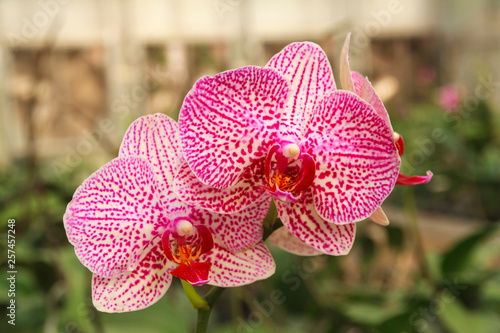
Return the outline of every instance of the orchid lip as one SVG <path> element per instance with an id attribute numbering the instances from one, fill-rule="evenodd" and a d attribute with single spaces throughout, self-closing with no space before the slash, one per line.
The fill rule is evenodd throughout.
<path id="1" fill-rule="evenodd" d="M 194 285 L 203 284 L 207 282 L 210 268 L 213 263 L 207 262 L 199 262 L 197 261 L 200 256 L 210 251 L 214 246 L 212 234 L 206 226 L 200 225 L 194 225 L 186 218 L 179 218 L 174 221 L 175 223 L 175 232 L 169 231 L 165 231 L 162 236 L 162 245 L 165 256 L 171 261 L 180 265 L 175 269 L 171 271 L 172 275 L 176 276 Z"/>
<path id="2" fill-rule="evenodd" d="M 300 195 L 295 194 L 306 189 L 312 184 L 315 174 L 315 162 L 311 155 L 301 152 L 299 145 L 291 142 L 282 142 L 284 143 L 274 145 L 270 148 L 266 157 L 264 170 L 267 187 L 262 187 L 272 193 L 279 201 L 292 202 L 299 200 Z"/>

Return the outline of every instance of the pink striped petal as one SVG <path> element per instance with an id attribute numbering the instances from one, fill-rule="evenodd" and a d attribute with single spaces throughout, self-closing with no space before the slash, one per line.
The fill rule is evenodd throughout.
<path id="1" fill-rule="evenodd" d="M 311 195 L 307 195 L 303 201 L 290 204 L 282 202 L 276 201 L 276 204 L 280 218 L 286 228 L 303 242 L 313 247 L 322 253 L 335 256 L 344 255 L 348 254 L 353 244 L 355 236 L 356 224 L 337 225 L 326 221 L 319 216 L 314 205 Z"/>
<path id="2" fill-rule="evenodd" d="M 180 142 L 177 123 L 166 115 L 157 114 L 141 117 L 131 124 L 125 135 L 121 145 L 119 156 L 140 156 L 145 158 L 149 163 L 157 178 L 160 188 L 165 200 L 170 200 L 173 196 L 171 185 L 180 163 L 182 155 L 180 147 Z"/>
<path id="3" fill-rule="evenodd" d="M 255 202 L 259 198 L 266 194 L 266 191 L 261 187 L 263 178 L 262 172 L 251 172 L 251 170 L 247 170 L 238 183 L 233 186 L 226 189 L 217 189 L 208 185 L 203 184 L 193 173 L 185 161 L 180 167 L 174 181 L 174 190 L 180 199 L 190 204 L 219 213 L 233 213 L 244 209 Z"/>
<path id="4" fill-rule="evenodd" d="M 362 87 L 364 83 L 365 79 L 360 73 L 354 71 L 350 71 L 351 77 L 354 87 L 354 91 L 356 95 L 361 96 Z"/>
<path id="5" fill-rule="evenodd" d="M 307 122 L 317 101 L 325 94 L 330 92 L 336 89 L 334 80 L 332 70 L 327 57 L 321 48 L 316 44 L 308 42 L 290 44 L 272 58 L 266 66 L 276 69 L 290 81 L 292 94 L 287 104 L 281 122 L 280 131 L 283 140 L 290 139 L 299 135 L 304 130 L 304 126 Z"/>
<path id="6" fill-rule="evenodd" d="M 392 130 L 392 125 L 389 118 L 388 112 L 377 94 L 369 80 L 357 72 L 351 71 L 350 66 L 349 55 L 348 55 L 350 40 L 350 32 L 346 38 L 341 54 L 340 69 L 340 78 L 342 89 L 348 90 L 355 93 L 371 105 L 379 116 L 383 119 L 387 126 Z"/>
<path id="7" fill-rule="evenodd" d="M 372 107 L 354 94 L 346 91 L 336 91 L 324 99 L 319 105 L 309 124 L 309 131 L 306 135 L 306 147 L 311 150 L 316 164 L 316 176 L 312 185 L 313 189 L 315 205 L 320 216 L 330 222 L 340 224 L 353 223 L 364 219 L 371 215 L 393 189 L 399 172 L 400 160 L 397 150 L 394 144 L 392 131 L 388 128 L 381 118 L 377 116 Z"/>
<path id="8" fill-rule="evenodd" d="M 427 171 L 426 176 L 407 176 L 403 174 L 400 173 L 398 176 L 396 185 L 416 185 L 425 184 L 429 182 L 433 176 L 433 174 L 431 171 Z"/>
<path id="9" fill-rule="evenodd" d="M 214 239 L 215 243 L 232 252 L 243 250 L 256 244 L 262 239 L 263 233 L 262 223 L 269 209 L 271 199 L 269 195 L 265 195 L 258 199 L 250 206 L 236 213 L 228 214 L 221 214 L 215 213 L 195 207 L 192 208 L 189 218 L 193 221 L 197 221 L 201 224 L 207 226 L 210 230 Z"/>
<path id="10" fill-rule="evenodd" d="M 360 85 L 360 92 L 358 95 L 372 106 L 376 112 L 383 120 L 388 127 L 393 130 L 389 115 L 383 103 L 375 91 L 371 83 L 367 77 L 362 77 L 359 73 L 353 72 L 352 75 L 358 79 L 355 80 L 359 80 L 359 83 L 354 83 Z"/>
<path id="11" fill-rule="evenodd" d="M 351 76 L 350 63 L 348 51 L 349 51 L 350 37 L 350 32 L 345 39 L 344 45 L 341 51 L 340 60 L 340 81 L 342 89 L 350 91 L 356 94 L 356 90 Z"/>
<path id="12" fill-rule="evenodd" d="M 216 245 L 210 253 L 200 257 L 200 261 L 207 261 L 212 262 L 210 281 L 208 284 L 221 287 L 232 287 L 246 285 L 256 281 L 266 279 L 275 273 L 275 263 L 267 247 L 263 242 L 259 242 L 256 246 L 240 252 L 230 252 Z"/>
<path id="13" fill-rule="evenodd" d="M 159 196 L 158 188 L 153 172 L 146 161 L 141 158 L 132 157 L 114 159 L 102 167 L 87 179 L 76 191 L 72 200 L 68 205 L 64 218 L 64 222 L 68 239 L 75 247 L 76 254 L 82 263 L 94 273 L 107 278 L 117 277 L 125 271 L 130 271 L 134 270 L 145 248 L 153 238 L 164 231 L 169 222 L 164 215 Z"/>
<path id="14" fill-rule="evenodd" d="M 199 79 L 186 97 L 179 116 L 179 126 L 182 145 L 186 160 L 194 173 L 203 183 L 218 188 L 226 188 L 235 184 L 246 169 L 259 159 L 264 158 L 270 145 L 276 137 L 279 124 L 280 113 L 287 99 L 289 92 L 288 82 L 277 72 L 270 68 L 261 68 L 252 66 L 224 72 L 217 75 L 213 78 L 205 77 Z"/>
<path id="15" fill-rule="evenodd" d="M 280 227 L 271 234 L 266 240 L 271 243 L 286 251 L 296 255 L 303 256 L 314 256 L 324 254 L 313 247 L 303 242 L 297 237 L 291 234 L 289 230 L 285 227 Z"/>
<path id="16" fill-rule="evenodd" d="M 159 241 L 159 237 L 156 237 L 145 250 L 147 254 L 134 270 L 125 272 L 123 274 L 113 278 L 102 277 L 96 274 L 93 275 L 92 292 L 93 303 L 97 310 L 104 312 L 125 312 L 139 310 L 147 307 L 153 304 L 163 296 L 170 286 L 172 279 L 170 271 L 177 266 L 175 263 L 168 261 L 161 249 Z"/>

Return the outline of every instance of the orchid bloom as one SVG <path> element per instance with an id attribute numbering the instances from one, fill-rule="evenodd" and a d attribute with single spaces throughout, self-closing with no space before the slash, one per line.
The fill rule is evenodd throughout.
<path id="1" fill-rule="evenodd" d="M 202 77 L 194 86 L 185 99 L 179 118 L 180 138 L 186 160 L 175 180 L 176 191 L 183 200 L 215 211 L 227 213 L 242 209 L 257 198 L 273 197 L 281 220 L 286 228 L 301 241 L 326 254 L 341 255 L 348 253 L 355 238 L 355 223 L 370 216 L 393 189 L 399 171 L 400 159 L 393 141 L 392 129 L 376 114 L 372 106 L 351 92 L 336 90 L 331 68 L 326 56 L 318 45 L 311 43 L 292 43 L 272 58 L 265 68 L 250 66 L 221 73 L 213 77 Z"/>
<path id="2" fill-rule="evenodd" d="M 402 136 L 398 133 L 393 131 L 387 110 L 376 93 L 368 78 L 364 77 L 357 72 L 350 70 L 348 51 L 350 42 L 350 33 L 347 37 L 341 52 L 340 69 L 340 80 L 342 88 L 350 91 L 356 94 L 373 106 L 376 112 L 384 121 L 393 133 L 393 139 L 400 156 L 402 156 L 404 151 L 404 142 Z M 430 181 L 433 175 L 431 171 L 427 171 L 426 176 L 407 176 L 400 173 L 397 180 L 396 185 L 411 185 L 424 184 Z M 380 208 L 377 214 L 383 214 Z"/>
<path id="3" fill-rule="evenodd" d="M 172 276 L 176 276 L 194 285 L 207 284 L 224 287 L 244 285 L 268 277 L 274 273 L 275 264 L 266 246 L 262 241 L 262 220 L 268 211 L 269 199 L 261 198 L 237 213 L 223 215 L 187 205 L 178 199 L 172 190 L 173 178 L 182 162 L 177 124 L 165 115 L 158 114 L 139 118 L 130 126 L 121 145 L 119 157 L 106 164 L 87 179 L 76 191 L 64 214 L 64 223 L 69 241 L 74 245 L 77 257 L 93 274 L 92 298 L 97 310 L 108 312 L 120 312 L 138 310 L 151 305 L 161 298 L 171 284 Z"/>

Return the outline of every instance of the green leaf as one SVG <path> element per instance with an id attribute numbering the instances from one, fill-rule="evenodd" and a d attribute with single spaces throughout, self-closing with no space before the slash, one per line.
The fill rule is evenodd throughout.
<path id="1" fill-rule="evenodd" d="M 496 333 L 500 332 L 500 317 L 493 312 L 486 310 L 481 310 L 481 312 L 476 312 L 468 311 L 463 307 L 461 303 L 455 300 L 448 303 L 443 303 L 440 308 L 435 307 L 437 313 L 439 309 L 439 315 L 443 322 L 455 333 L 469 333 L 473 332 L 490 333 Z"/>
<path id="2" fill-rule="evenodd" d="M 442 273 L 445 278 L 455 277 L 468 271 L 467 268 L 470 267 L 470 260 L 474 251 L 477 247 L 483 243 L 488 236 L 492 234 L 492 228 L 487 227 L 479 232 L 461 241 L 443 256 L 443 260 L 441 266 Z"/>

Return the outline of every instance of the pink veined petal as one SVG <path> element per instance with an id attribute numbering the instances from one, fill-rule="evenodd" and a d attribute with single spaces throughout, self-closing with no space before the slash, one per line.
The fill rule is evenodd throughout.
<path id="1" fill-rule="evenodd" d="M 349 51 L 350 37 L 350 32 L 345 39 L 344 45 L 341 51 L 340 60 L 340 80 L 342 89 L 350 91 L 356 94 L 356 90 L 351 76 L 350 63 L 348 51 Z"/>
<path id="2" fill-rule="evenodd" d="M 427 171 L 426 176 L 407 176 L 403 174 L 399 173 L 397 180 L 396 185 L 417 185 L 424 184 L 429 182 L 433 176 L 433 174 L 431 171 Z"/>
<path id="3" fill-rule="evenodd" d="M 323 50 L 316 44 L 309 42 L 291 43 L 272 58 L 266 66 L 275 69 L 285 76 L 291 83 L 291 95 L 284 111 L 280 127 L 280 132 L 283 139 L 289 139 L 292 137 L 298 137 L 304 130 L 303 126 L 308 120 L 316 103 L 323 95 L 336 89 L 333 73 L 327 57 Z"/>
<path id="4" fill-rule="evenodd" d="M 354 242 L 356 227 L 354 223 L 342 225 L 337 225 L 324 220 L 319 216 L 313 203 L 312 196 L 309 194 L 303 201 L 290 204 L 276 201 L 276 205 L 280 218 L 284 225 L 290 232 L 293 235 L 297 237 L 303 242 L 313 247 L 317 250 L 325 254 L 336 256 L 344 255 L 348 254 Z"/>
<path id="5" fill-rule="evenodd" d="M 212 262 L 210 280 L 208 284 L 221 287 L 232 287 L 246 285 L 256 281 L 265 279 L 271 276 L 275 271 L 275 263 L 267 247 L 264 242 L 260 242 L 252 248 L 237 252 L 230 252 L 219 246 L 215 245 L 214 249 L 209 253 L 200 257 L 199 261 L 205 261 Z"/>
<path id="6" fill-rule="evenodd" d="M 384 121 L 388 127 L 392 130 L 392 125 L 389 118 L 388 112 L 368 79 L 355 71 L 351 71 L 349 57 L 350 32 L 346 38 L 341 54 L 340 69 L 340 79 L 342 88 L 350 91 L 358 95 L 372 106 L 376 112 Z"/>
<path id="7" fill-rule="evenodd" d="M 316 175 L 312 186 L 315 205 L 320 216 L 330 222 L 340 224 L 353 223 L 364 219 L 371 215 L 389 194 L 395 185 L 401 162 L 393 140 L 393 134 L 380 117 L 376 115 L 371 106 L 354 94 L 347 91 L 336 91 L 324 99 L 319 105 L 309 124 L 309 131 L 306 135 L 305 145 L 311 152 L 316 162 Z"/>
<path id="8" fill-rule="evenodd" d="M 145 158 L 149 163 L 159 182 L 160 189 L 165 201 L 171 200 L 174 196 L 172 192 L 171 185 L 182 158 L 178 128 L 177 123 L 166 115 L 157 113 L 157 114 L 145 116 L 138 119 L 131 124 L 125 135 L 120 148 L 119 157 L 130 156 L 140 156 Z"/>
<path id="9" fill-rule="evenodd" d="M 257 199 L 253 204 L 242 210 L 236 213 L 228 214 L 220 214 L 201 209 L 197 207 L 192 207 L 191 212 L 189 216 L 190 220 L 195 221 L 209 228 L 212 234 L 215 243 L 229 251 L 235 252 L 240 251 L 255 245 L 262 239 L 263 233 L 262 222 L 266 215 L 269 209 L 271 199 L 270 195 L 266 194 Z"/>
<path id="10" fill-rule="evenodd" d="M 351 71 L 351 77 L 356 95 L 360 96 L 361 98 L 362 87 L 364 83 L 365 79 L 361 74 L 355 71 Z"/>
<path id="11" fill-rule="evenodd" d="M 361 90 L 359 96 L 371 105 L 379 116 L 380 116 L 388 127 L 393 130 L 389 115 L 383 103 L 375 91 L 370 81 L 366 78 L 362 78 L 361 85 Z M 359 73 L 353 72 L 353 77 L 356 75 L 361 76 Z"/>
<path id="12" fill-rule="evenodd" d="M 204 77 L 198 80 L 186 97 L 179 116 L 179 125 L 181 141 L 185 157 L 191 169 L 201 182 L 217 188 L 225 188 L 235 185 L 245 170 L 258 160 L 265 157 L 268 149 L 277 135 L 280 113 L 288 97 L 289 85 L 285 78 L 273 69 L 250 66 L 221 73 L 212 78 Z"/>
<path id="13" fill-rule="evenodd" d="M 113 278 L 107 278 L 94 274 L 92 285 L 92 297 L 94 306 L 100 311 L 105 312 L 125 312 L 139 310 L 147 307 L 153 304 L 163 296 L 170 286 L 172 279 L 170 271 L 175 268 L 176 264 L 167 260 L 162 251 L 159 242 L 159 237 L 156 237 L 145 250 L 147 254 L 140 262 L 134 270 L 125 272 L 123 274 Z"/>
<path id="14" fill-rule="evenodd" d="M 179 172 L 174 179 L 174 190 L 180 199 L 192 205 L 220 213 L 233 213 L 244 209 L 255 202 L 259 198 L 267 192 L 262 188 L 258 186 L 262 184 L 263 175 L 262 172 L 250 172 L 247 170 L 238 183 L 231 187 L 224 189 L 218 189 L 202 183 L 193 173 L 185 161 L 179 168 Z"/>
<path id="15" fill-rule="evenodd" d="M 280 227 L 271 234 L 266 240 L 271 243 L 286 251 L 296 255 L 303 256 L 315 256 L 324 254 L 313 247 L 303 242 L 297 237 L 291 234 L 289 230 L 285 227 Z"/>
<path id="16" fill-rule="evenodd" d="M 75 246 L 75 252 L 80 261 L 94 273 L 109 278 L 118 276 L 124 272 L 134 270 L 144 250 L 154 237 L 161 234 L 170 223 L 164 215 L 164 210 L 160 201 L 158 189 L 153 172 L 146 161 L 141 158 L 133 157 L 115 158 L 92 175 L 76 190 L 72 201 L 68 204 L 64 217 L 64 223 L 69 242 Z"/>

